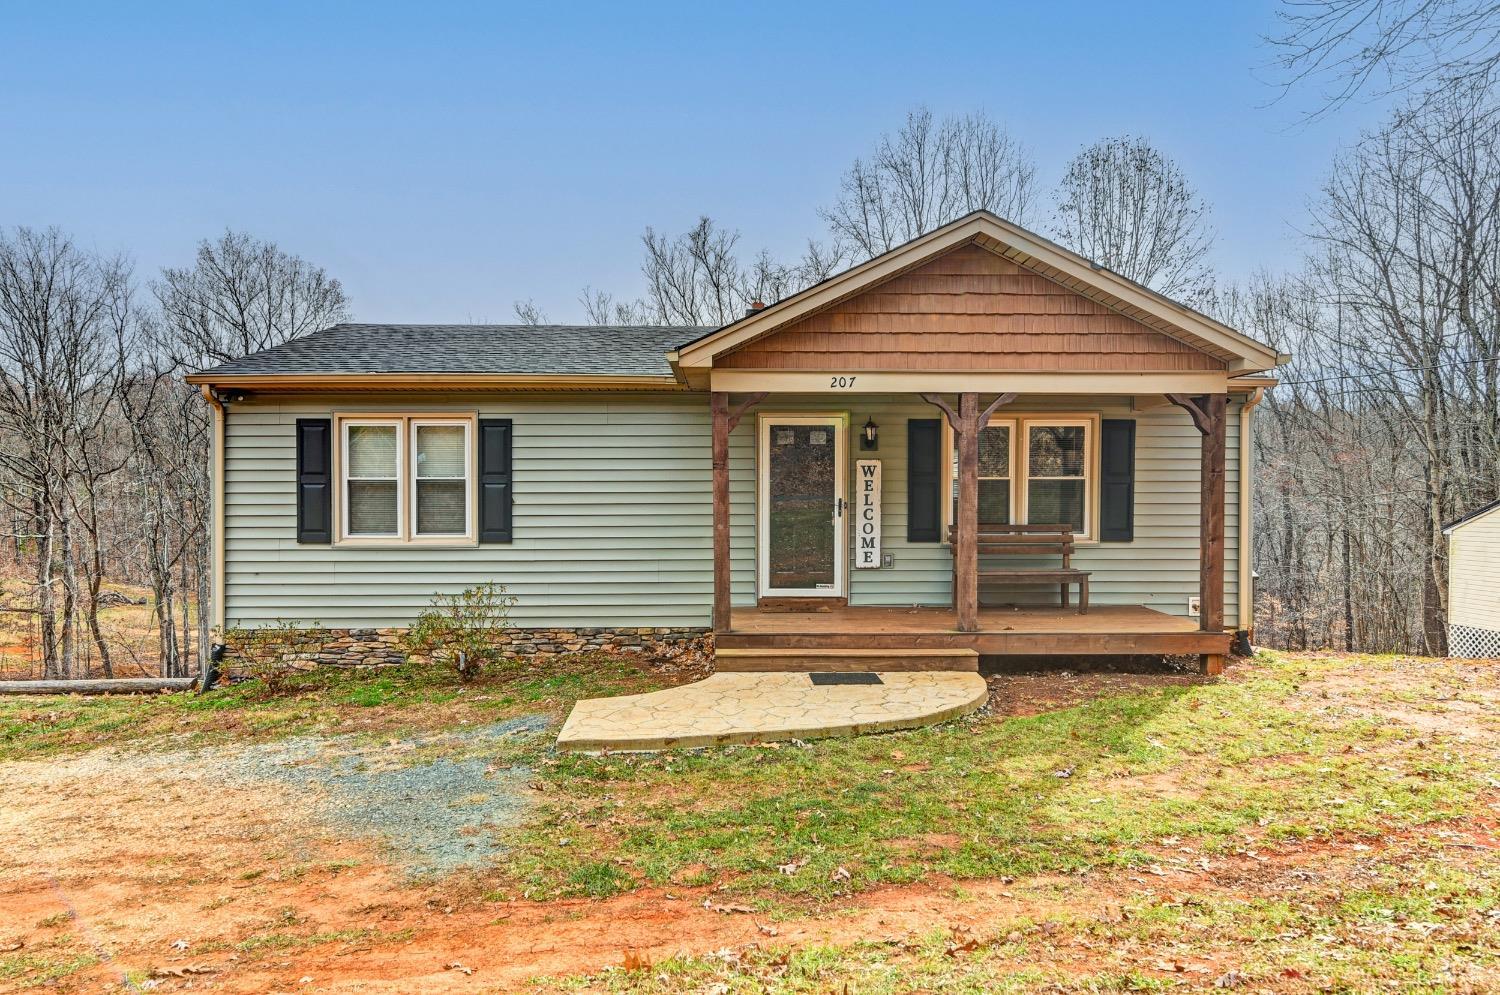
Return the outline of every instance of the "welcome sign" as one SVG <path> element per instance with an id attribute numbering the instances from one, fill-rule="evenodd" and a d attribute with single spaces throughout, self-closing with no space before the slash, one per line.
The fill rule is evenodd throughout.
<path id="1" fill-rule="evenodd" d="M 881 564 L 880 542 L 881 522 L 881 460 L 859 460 L 856 464 L 855 534 L 857 552 L 855 566 L 860 569 L 879 568 Z"/>

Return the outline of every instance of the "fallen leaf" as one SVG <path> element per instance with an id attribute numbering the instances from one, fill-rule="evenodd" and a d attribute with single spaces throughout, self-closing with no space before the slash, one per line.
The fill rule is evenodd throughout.
<path id="1" fill-rule="evenodd" d="M 1075 768 L 1074 766 L 1070 766 L 1053 772 L 1053 776 L 1062 779 L 1069 778 L 1073 773 Z"/>
<path id="2" fill-rule="evenodd" d="M 750 913 L 755 910 L 747 906 L 732 904 L 721 905 L 705 899 L 703 905 L 705 909 L 723 914 L 742 913 Z"/>
<path id="3" fill-rule="evenodd" d="M 203 975 L 217 973 L 220 969 L 215 967 L 202 965 L 183 965 L 185 966 L 162 967 L 152 969 L 150 976 L 160 978 L 185 978 L 196 975 Z"/>
<path id="4" fill-rule="evenodd" d="M 778 871 L 784 875 L 790 876 L 794 875 L 804 866 L 808 863 L 808 859 L 804 858 L 800 859 L 794 859 L 786 864 L 778 865 Z"/>
<path id="5" fill-rule="evenodd" d="M 445 969 L 450 970 L 455 970 L 460 972 L 467 976 L 471 976 L 474 972 L 474 968 L 464 965 L 460 962 L 455 961 L 445 965 Z"/>
<path id="6" fill-rule="evenodd" d="M 626 949 L 623 955 L 622 966 L 625 971 L 649 970 L 652 966 L 650 959 L 635 949 Z"/>
<path id="7" fill-rule="evenodd" d="M 190 946 L 189 942 L 184 939 L 179 939 L 170 944 L 174 949 L 186 951 Z"/>
<path id="8" fill-rule="evenodd" d="M 846 881 L 851 878 L 851 874 L 845 867 L 841 865 L 831 874 L 831 881 Z"/>
<path id="9" fill-rule="evenodd" d="M 759 932 L 768 936 L 774 936 L 778 935 L 779 931 L 777 928 L 768 924 L 757 923 L 756 926 Z"/>

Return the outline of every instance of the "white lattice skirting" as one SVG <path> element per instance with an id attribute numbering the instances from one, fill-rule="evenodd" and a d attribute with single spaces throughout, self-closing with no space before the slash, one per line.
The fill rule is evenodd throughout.
<path id="1" fill-rule="evenodd" d="M 1462 625 L 1452 624 L 1449 629 L 1449 656 L 1455 658 L 1473 659 L 1480 658 L 1500 658 L 1500 631 Z"/>

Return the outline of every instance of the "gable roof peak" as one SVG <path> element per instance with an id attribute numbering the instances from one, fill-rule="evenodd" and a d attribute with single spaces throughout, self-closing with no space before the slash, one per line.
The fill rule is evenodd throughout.
<path id="1" fill-rule="evenodd" d="M 968 243 L 976 244 L 1067 288 L 1226 362 L 1233 373 L 1250 373 L 1271 369 L 1283 360 L 1277 351 L 1198 311 L 1123 276 L 1040 235 L 1004 219 L 987 209 L 978 209 L 754 313 L 745 316 L 681 346 L 674 357 L 676 366 L 690 368 L 711 366 L 714 357 L 886 281 L 926 261 Z"/>

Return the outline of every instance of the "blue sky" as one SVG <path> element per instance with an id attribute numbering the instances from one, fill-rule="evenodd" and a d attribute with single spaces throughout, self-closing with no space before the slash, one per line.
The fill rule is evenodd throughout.
<path id="1" fill-rule="evenodd" d="M 88 247 L 130 253 L 141 276 L 190 261 L 195 242 L 232 226 L 319 262 L 344 282 L 361 321 L 512 321 L 512 301 L 532 297 L 554 321 L 581 320 L 576 296 L 585 283 L 631 297 L 639 290 L 639 234 L 646 225 L 678 232 L 703 212 L 742 232 L 746 255 L 763 246 L 786 256 L 824 228 L 816 209 L 834 199 L 842 170 L 919 103 L 940 115 L 983 109 L 1033 149 L 1047 191 L 1077 148 L 1109 134 L 1144 133 L 1178 161 L 1214 208 L 1217 268 L 1231 276 L 1284 267 L 1300 250 L 1297 232 L 1335 151 L 1382 117 L 1380 103 L 1353 104 L 1314 124 L 1301 123 L 1312 93 L 1277 102 L 1264 35 L 1275 30 L 1273 0 L 1098 3 L 817 4 L 813 2 L 745 4 L 276 4 L 10 4 L 0 29 L 0 225 L 61 226 Z"/>

